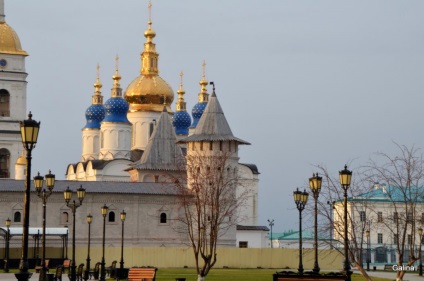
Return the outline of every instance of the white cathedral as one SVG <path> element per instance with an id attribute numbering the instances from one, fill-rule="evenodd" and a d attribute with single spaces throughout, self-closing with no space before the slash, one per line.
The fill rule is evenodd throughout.
<path id="1" fill-rule="evenodd" d="M 163 187 L 172 186 L 169 175 L 186 176 L 186 170 L 179 167 L 177 161 L 196 148 L 208 150 L 211 154 L 227 151 L 232 153 L 231 160 L 237 172 L 240 183 L 237 189 L 247 189 L 250 194 L 246 203 L 239 211 L 241 221 L 222 238 L 220 245 L 228 247 L 268 247 L 267 237 L 268 227 L 258 226 L 258 168 L 253 164 L 239 163 L 238 146 L 250 144 L 233 135 L 214 90 L 209 95 L 204 63 L 197 104 L 193 106 L 191 117 L 186 110 L 182 76 L 174 113 L 172 109 L 175 94 L 169 84 L 159 76 L 158 53 L 153 39 L 156 35 L 149 18 L 147 30 L 143 33 L 146 39 L 141 55 L 141 73 L 123 90 L 120 84 L 120 76 L 117 62 L 110 95 L 102 95 L 99 74 L 95 82 L 91 105 L 85 110 L 86 122 L 82 130 L 82 153 L 78 162 L 69 163 L 66 172 L 66 180 L 56 181 L 55 191 L 48 205 L 49 210 L 48 227 L 67 227 L 72 222 L 62 194 L 67 186 L 84 187 L 87 192 L 79 219 L 84 221 L 84 216 L 90 213 L 98 213 L 103 203 L 109 206 L 108 224 L 112 233 L 119 233 L 118 214 L 123 208 L 127 213 L 127 242 L 134 245 L 163 246 L 176 246 L 186 243 L 184 235 L 172 231 L 172 219 L 175 214 L 175 194 Z M 19 126 L 19 121 L 26 119 L 27 74 L 25 70 L 25 59 L 28 54 L 22 48 L 16 32 L 6 23 L 4 13 L 4 0 L 0 0 L 0 192 L 10 195 L 1 199 L 4 203 L 0 210 L 0 221 L 12 218 L 12 228 L 21 226 L 20 214 L 23 207 L 20 193 L 16 192 L 22 188 L 26 170 L 26 159 L 23 155 Z M 41 200 L 31 197 L 31 227 L 40 226 Z M 94 243 L 101 240 L 100 228 L 92 234 Z M 115 242 L 111 237 L 110 245 L 119 244 L 119 234 Z"/>

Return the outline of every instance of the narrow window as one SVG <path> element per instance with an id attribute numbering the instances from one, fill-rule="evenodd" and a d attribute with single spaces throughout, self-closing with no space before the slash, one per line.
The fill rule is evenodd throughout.
<path id="1" fill-rule="evenodd" d="M 395 223 L 398 223 L 399 217 L 399 216 L 398 212 L 394 212 L 393 215 L 393 219 Z"/>
<path id="2" fill-rule="evenodd" d="M 398 243 L 398 234 L 394 234 L 393 241 L 393 242 L 396 246 Z"/>
<path id="3" fill-rule="evenodd" d="M 108 221 L 111 222 L 115 222 L 115 213 L 112 211 L 110 211 L 108 215 Z"/>
<path id="4" fill-rule="evenodd" d="M 365 222 L 366 220 L 366 215 L 365 211 L 360 211 L 360 220 L 361 222 Z"/>
<path id="5" fill-rule="evenodd" d="M 424 213 L 422 213 L 421 218 L 421 224 L 424 224 Z"/>
<path id="6" fill-rule="evenodd" d="M 377 215 L 377 222 L 382 223 L 383 221 L 383 217 L 382 212 L 378 212 Z"/>
<path id="7" fill-rule="evenodd" d="M 69 221 L 69 217 L 68 212 L 62 212 L 61 220 L 62 224 L 67 224 Z"/>
<path id="8" fill-rule="evenodd" d="M 18 211 L 14 213 L 14 222 L 21 222 L 21 213 Z"/>
<path id="9" fill-rule="evenodd" d="M 8 91 L 4 89 L 1 89 L 0 92 L 0 116 L 3 117 L 9 117 L 10 115 L 10 95 Z"/>
<path id="10" fill-rule="evenodd" d="M 229 152 L 231 152 L 231 142 L 230 140 L 228 144 L 229 146 Z"/>
<path id="11" fill-rule="evenodd" d="M 223 142 L 221 140 L 219 144 L 220 151 L 222 151 L 223 146 Z"/>
<path id="12" fill-rule="evenodd" d="M 159 175 L 155 175 L 154 178 L 154 182 L 157 183 L 159 182 Z"/>
<path id="13" fill-rule="evenodd" d="M 239 248 L 248 248 L 248 241 L 239 241 Z"/>
<path id="14" fill-rule="evenodd" d="M 212 152 L 213 148 L 213 143 L 211 140 L 209 143 L 209 150 L 211 150 Z"/>
<path id="15" fill-rule="evenodd" d="M 383 243 L 383 234 L 382 233 L 378 233 L 378 243 L 381 244 Z"/>
<path id="16" fill-rule="evenodd" d="M 167 221 L 167 217 L 166 213 L 161 213 L 160 218 L 160 223 L 166 223 Z"/>
<path id="17" fill-rule="evenodd" d="M 149 125 L 149 135 L 150 137 L 153 132 L 154 128 L 154 124 L 152 121 Z"/>
<path id="18" fill-rule="evenodd" d="M 413 219 L 413 215 L 412 211 L 409 211 L 407 214 L 407 223 L 412 223 Z"/>
<path id="19" fill-rule="evenodd" d="M 200 142 L 200 150 L 203 151 L 203 142 Z"/>
<path id="20" fill-rule="evenodd" d="M 10 176 L 9 168 L 10 164 L 10 152 L 6 149 L 2 148 L 4 149 L 0 149 L 0 178 L 9 178 Z"/>
<path id="21" fill-rule="evenodd" d="M 407 244 L 410 245 L 412 244 L 412 238 L 411 234 L 408 234 L 407 239 Z"/>

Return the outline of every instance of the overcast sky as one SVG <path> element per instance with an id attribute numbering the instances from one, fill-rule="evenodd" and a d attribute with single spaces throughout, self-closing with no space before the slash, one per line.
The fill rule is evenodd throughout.
<path id="1" fill-rule="evenodd" d="M 152 18 L 159 59 L 160 74 L 176 92 L 179 85 L 179 71 L 184 70 L 185 97 L 189 111 L 197 101 L 202 60 L 206 59 L 206 79 L 215 82 L 217 95 L 235 136 L 251 142 L 251 146 L 241 146 L 240 162 L 257 164 L 260 172 L 259 224 L 267 225 L 267 219 L 275 219 L 274 232 L 298 228 L 297 213 L 292 195 L 296 187 L 305 188 L 316 164 L 324 164 L 336 175 L 346 162 L 353 169 L 368 159 L 374 151 L 396 153 L 393 141 L 409 146 L 424 147 L 423 117 L 424 91 L 424 1 L 383 0 L 379 1 L 319 1 L 251 1 L 247 0 L 217 1 L 180 0 L 176 1 L 153 1 Z M 105 101 L 110 95 L 116 53 L 120 58 L 119 65 L 123 89 L 139 75 L 140 59 L 148 17 L 147 0 L 116 1 L 58 0 L 29 1 L 25 0 L 5 0 L 6 21 L 18 32 L 23 48 L 31 55 L 25 60 L 28 77 L 28 110 L 32 111 L 34 120 L 41 121 L 40 137 L 33 154 L 33 170 L 46 174 L 49 168 L 60 179 L 64 179 L 67 165 L 79 161 L 81 154 L 81 129 L 85 124 L 84 110 L 90 105 L 98 62 Z"/>

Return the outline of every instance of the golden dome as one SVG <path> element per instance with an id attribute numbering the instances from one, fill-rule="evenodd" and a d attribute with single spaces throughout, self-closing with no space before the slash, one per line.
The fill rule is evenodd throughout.
<path id="1" fill-rule="evenodd" d="M 158 75 L 146 76 L 148 75 L 141 75 L 130 83 L 125 92 L 125 98 L 129 105 L 129 112 L 140 111 L 148 111 L 163 112 L 163 106 L 166 105 L 168 112 L 172 112 L 170 105 L 172 104 L 174 97 L 174 93 L 172 89 L 168 83 Z"/>
<path id="2" fill-rule="evenodd" d="M 25 165 L 27 164 L 27 160 L 25 156 L 23 155 L 22 155 L 17 159 L 16 164 L 19 165 Z"/>
<path id="3" fill-rule="evenodd" d="M 0 22 L 0 53 L 8 54 L 21 55 L 28 56 L 28 53 L 26 51 L 22 50 L 21 44 L 19 38 L 14 30 L 5 22 Z"/>

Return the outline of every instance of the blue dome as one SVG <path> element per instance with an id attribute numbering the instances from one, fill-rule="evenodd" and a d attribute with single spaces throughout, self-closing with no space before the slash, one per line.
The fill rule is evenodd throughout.
<path id="1" fill-rule="evenodd" d="M 175 131 L 177 135 L 188 135 L 189 130 L 187 129 L 189 128 L 191 123 L 191 119 L 190 114 L 185 111 L 179 111 L 175 113 L 173 117 L 173 126 L 175 127 Z"/>
<path id="2" fill-rule="evenodd" d="M 127 118 L 127 114 L 129 107 L 128 103 L 121 97 L 112 97 L 106 101 L 104 105 L 105 110 L 106 114 L 105 119 L 104 117 L 103 122 L 114 122 L 129 123 L 128 119 Z"/>
<path id="3" fill-rule="evenodd" d="M 199 102 L 194 106 L 192 110 L 193 122 L 191 126 L 193 128 L 195 128 L 203 113 L 207 105 L 207 102 Z"/>
<path id="4" fill-rule="evenodd" d="M 101 104 L 94 104 L 87 108 L 85 115 L 87 122 L 84 128 L 97 129 L 101 128 L 100 127 L 100 122 L 104 119 L 105 115 L 105 110 L 103 105 Z"/>

